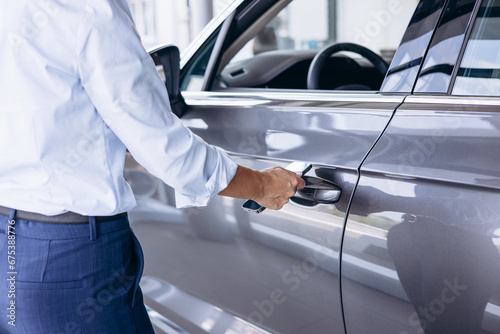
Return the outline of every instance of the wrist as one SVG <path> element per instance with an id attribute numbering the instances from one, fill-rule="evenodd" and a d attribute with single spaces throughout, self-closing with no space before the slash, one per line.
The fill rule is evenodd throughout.
<path id="1" fill-rule="evenodd" d="M 258 201 L 263 199 L 265 195 L 265 188 L 266 176 L 263 172 L 255 170 L 242 166 L 238 166 L 236 173 L 227 187 L 219 193 L 219 195 L 237 198 L 250 199 L 258 202 Z"/>
<path id="2" fill-rule="evenodd" d="M 263 198 L 265 193 L 266 176 L 263 172 L 256 170 L 251 170 L 254 172 L 255 176 L 255 180 L 251 183 L 253 195 L 251 199 L 257 202 Z"/>

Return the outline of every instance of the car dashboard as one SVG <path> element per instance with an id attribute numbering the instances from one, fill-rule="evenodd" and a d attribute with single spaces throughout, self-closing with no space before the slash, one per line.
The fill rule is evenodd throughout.
<path id="1" fill-rule="evenodd" d="M 258 54 L 251 58 L 228 64 L 216 79 L 215 86 L 220 89 L 237 87 L 254 88 L 301 89 L 307 89 L 307 77 L 309 68 L 316 52 L 312 50 L 278 50 Z M 371 63 L 363 58 L 346 53 L 340 53 L 329 58 L 320 77 L 320 83 L 321 89 L 332 90 L 378 90 L 384 78 L 374 67 Z"/>

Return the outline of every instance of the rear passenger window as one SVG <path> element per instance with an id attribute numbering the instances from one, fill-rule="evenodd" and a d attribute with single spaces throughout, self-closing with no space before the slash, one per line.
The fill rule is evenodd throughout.
<path id="1" fill-rule="evenodd" d="M 452 77 L 453 70 L 461 51 L 474 8 L 476 0 L 456 0 L 448 2 L 444 11 L 443 15 L 435 32 L 414 90 L 415 93 L 448 93 Z"/>
<path id="2" fill-rule="evenodd" d="M 458 71 L 452 94 L 459 95 L 500 96 L 500 0 L 483 0 L 476 19 L 474 26 Z"/>

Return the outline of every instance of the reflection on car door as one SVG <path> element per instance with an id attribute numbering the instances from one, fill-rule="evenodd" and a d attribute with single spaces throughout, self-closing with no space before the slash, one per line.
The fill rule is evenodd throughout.
<path id="1" fill-rule="evenodd" d="M 486 40 L 498 50 L 498 31 L 497 27 L 498 2 L 484 1 L 481 6 L 492 6 L 495 10 L 473 7 L 481 2 L 458 1 L 449 3 L 427 56 L 432 58 L 424 63 L 415 91 L 442 94 L 409 96 L 396 112 L 387 129 L 364 163 L 349 213 L 342 250 L 342 290 L 347 333 L 500 333 L 500 241 L 500 209 L 498 205 L 500 182 L 498 151 L 500 121 L 498 98 L 442 95 L 450 91 L 453 76 L 460 76 L 461 93 L 491 95 L 494 90 L 478 88 L 488 80 L 483 74 L 482 81 L 465 82 L 470 71 L 460 71 L 454 63 L 463 55 L 465 32 L 471 29 L 471 15 L 478 12 L 478 32 L 471 44 L 477 48 L 479 41 Z M 484 27 L 490 12 L 493 19 L 490 32 Z M 448 50 L 444 59 L 442 48 L 454 44 Z M 471 53 L 470 56 L 487 57 L 485 53 Z M 435 71 L 429 66 L 437 59 Z M 476 61 L 484 67 L 484 62 Z"/>
<path id="2" fill-rule="evenodd" d="M 467 99 L 455 97 L 410 97 L 397 111 L 387 130 L 362 167 L 360 181 L 353 200 L 346 228 L 342 260 L 342 287 L 347 331 L 351 333 L 382 332 L 415 333 L 498 333 L 500 328 L 499 282 L 500 262 L 498 235 L 500 210 L 498 204 L 500 177 L 498 170 L 498 156 L 492 153 L 498 150 L 500 120 L 497 99 Z"/>

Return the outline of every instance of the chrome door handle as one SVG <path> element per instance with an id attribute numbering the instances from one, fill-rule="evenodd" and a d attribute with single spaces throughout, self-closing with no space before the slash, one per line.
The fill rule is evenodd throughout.
<path id="1" fill-rule="evenodd" d="M 306 186 L 302 189 L 298 189 L 295 195 L 290 199 L 295 203 L 307 206 L 314 206 L 320 204 L 333 204 L 339 201 L 342 192 L 340 188 L 333 183 L 327 180 L 316 177 L 308 176 L 302 176 L 306 183 Z"/>
<path id="2" fill-rule="evenodd" d="M 336 203 L 339 199 L 341 194 L 341 190 L 339 189 L 330 189 L 332 190 L 326 189 L 317 189 L 317 190 L 314 196 L 314 200 L 318 201 L 320 203 L 331 204 Z"/>

